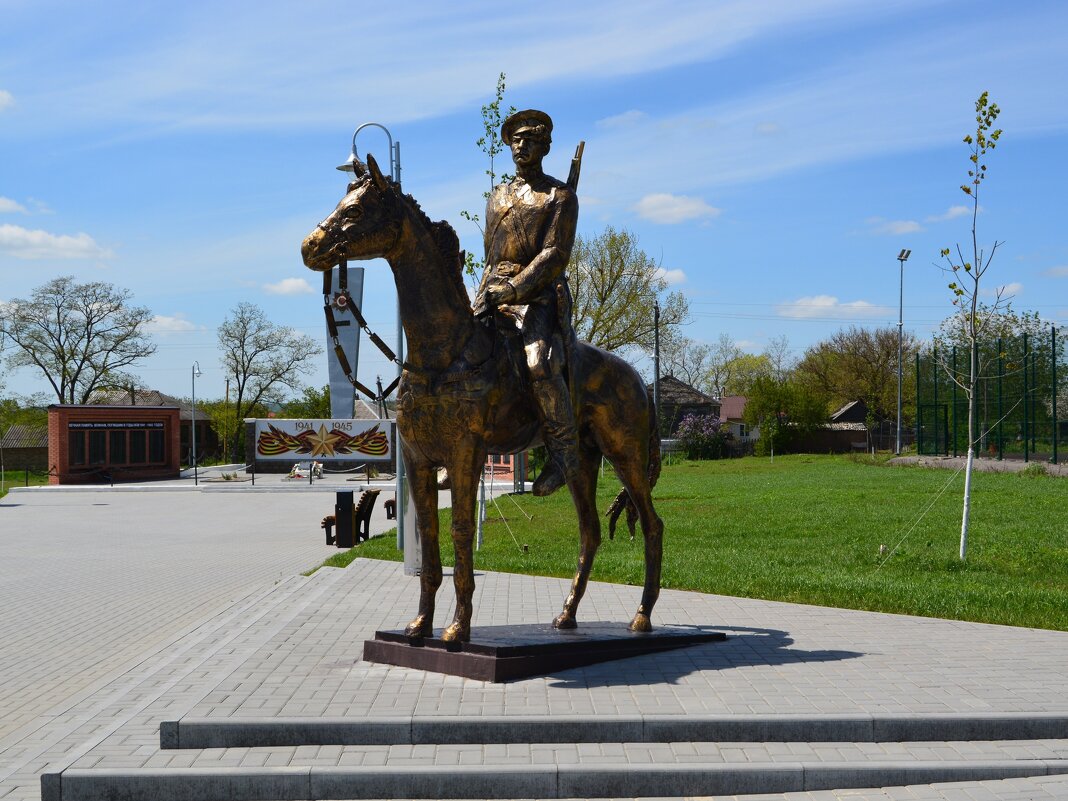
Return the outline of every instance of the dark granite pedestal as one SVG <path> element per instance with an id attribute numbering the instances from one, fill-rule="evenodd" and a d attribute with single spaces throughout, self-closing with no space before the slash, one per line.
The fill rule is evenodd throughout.
<path id="1" fill-rule="evenodd" d="M 447 643 L 438 638 L 409 638 L 401 630 L 377 631 L 374 639 L 365 641 L 364 660 L 493 682 L 505 682 L 603 662 L 725 640 L 726 634 L 695 627 L 659 627 L 648 633 L 632 633 L 624 623 L 594 622 L 580 624 L 576 630 L 558 630 L 547 624 L 525 624 L 473 628 L 470 643 Z"/>

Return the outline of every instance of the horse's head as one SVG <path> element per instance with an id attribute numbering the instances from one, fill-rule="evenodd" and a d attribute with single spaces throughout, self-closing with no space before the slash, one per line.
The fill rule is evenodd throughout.
<path id="1" fill-rule="evenodd" d="M 401 198 L 394 184 L 383 175 L 373 157 L 368 154 L 368 173 L 349 184 L 347 193 L 330 215 L 324 220 L 304 239 L 301 250 L 305 265 L 310 269 L 322 272 L 329 270 L 341 260 L 360 260 L 385 257 L 395 243 L 400 233 Z"/>

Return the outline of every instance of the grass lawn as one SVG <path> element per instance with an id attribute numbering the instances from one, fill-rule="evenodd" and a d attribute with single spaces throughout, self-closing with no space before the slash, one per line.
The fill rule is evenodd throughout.
<path id="1" fill-rule="evenodd" d="M 29 471 L 27 485 L 27 474 L 25 470 L 6 470 L 4 473 L 4 479 L 0 486 L 0 498 L 4 497 L 12 487 L 31 486 L 36 486 L 48 484 L 49 477 L 47 473 L 43 471 L 39 472 Z"/>
<path id="2" fill-rule="evenodd" d="M 834 456 L 792 456 L 707 462 L 683 462 L 665 468 L 653 496 L 666 527 L 663 587 L 795 602 L 1063 630 L 1068 630 L 1068 480 L 1047 476 L 981 473 L 974 474 L 968 562 L 958 561 L 963 472 L 951 481 L 952 471 L 879 465 Z M 528 521 L 507 496 L 497 501 L 508 522 L 491 506 L 482 549 L 475 554 L 477 569 L 571 577 L 577 554 L 577 523 L 566 491 L 548 498 L 514 497 L 533 521 Z M 623 522 L 614 542 L 604 537 L 593 571 L 593 579 L 640 585 L 644 566 L 641 538 L 631 542 Z M 399 561 L 394 536 L 377 538 L 327 562 L 342 565 L 358 556 Z M 613 476 L 602 479 L 599 506 L 603 511 L 619 486 Z M 449 512 L 441 512 L 443 562 L 452 564 L 451 541 L 447 535 Z M 889 559 L 878 552 L 883 544 L 894 550 Z"/>

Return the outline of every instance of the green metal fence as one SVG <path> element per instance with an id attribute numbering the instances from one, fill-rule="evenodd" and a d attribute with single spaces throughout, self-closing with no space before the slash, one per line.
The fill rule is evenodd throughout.
<path id="1" fill-rule="evenodd" d="M 977 390 L 976 454 L 1001 459 L 1016 459 L 1057 462 L 1062 460 L 1068 434 L 1068 338 L 1065 331 L 1052 327 L 1047 332 L 978 343 L 977 354 L 980 366 Z M 966 385 L 970 368 L 968 347 L 939 348 L 932 346 L 916 356 L 916 439 L 918 454 L 964 456 L 968 446 L 968 405 L 966 393 L 954 378 Z"/>

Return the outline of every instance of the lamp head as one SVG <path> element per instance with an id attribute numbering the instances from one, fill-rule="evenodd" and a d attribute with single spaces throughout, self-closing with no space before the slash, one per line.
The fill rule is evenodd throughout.
<path id="1" fill-rule="evenodd" d="M 198 362 L 194 362 L 193 367 L 193 378 L 197 378 L 201 377 L 202 373 Z"/>
<path id="2" fill-rule="evenodd" d="M 898 260 L 902 262 L 907 261 L 911 254 L 911 250 L 907 249 L 902 249 L 898 256 Z"/>
<path id="3" fill-rule="evenodd" d="M 367 174 L 367 165 L 359 159 L 354 147 L 347 160 L 335 168 L 340 171 L 353 173 L 353 180 L 357 179 Z"/>

